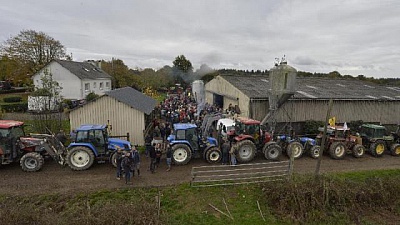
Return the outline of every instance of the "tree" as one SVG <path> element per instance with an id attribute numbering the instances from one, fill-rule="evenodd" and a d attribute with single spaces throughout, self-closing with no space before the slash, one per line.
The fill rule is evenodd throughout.
<path id="1" fill-rule="evenodd" d="M 133 81 L 133 79 L 130 75 L 129 69 L 127 65 L 122 61 L 124 60 L 112 58 L 112 60 L 110 61 L 102 61 L 101 65 L 102 69 L 113 77 L 113 88 L 118 88 L 122 87 L 131 86 Z"/>
<path id="2" fill-rule="evenodd" d="M 7 56 L 11 59 L 16 60 L 22 67 L 29 68 L 29 72 L 32 74 L 39 70 L 47 64 L 54 59 L 61 59 L 68 58 L 66 54 L 64 46 L 60 42 L 49 36 L 43 32 L 39 32 L 32 30 L 23 30 L 18 35 L 7 40 L 1 45 L 0 50 L 1 54 Z"/>
<path id="3" fill-rule="evenodd" d="M 184 73 L 188 73 L 193 71 L 192 63 L 188 60 L 186 58 L 184 55 L 179 55 L 181 56 L 177 56 L 173 62 L 174 67 L 178 69 L 179 70 Z"/>
<path id="4" fill-rule="evenodd" d="M 62 127 L 62 117 L 61 113 L 62 105 L 62 98 L 60 94 L 62 89 L 58 82 L 54 80 L 52 74 L 46 69 L 40 79 L 41 81 L 40 86 L 36 87 L 35 86 L 35 90 L 30 97 L 33 104 L 37 104 L 37 108 L 43 108 L 43 110 L 39 110 L 38 113 L 34 114 L 33 126 L 34 126 L 37 132 L 47 133 L 49 129 L 54 132 L 59 131 Z M 58 109 L 58 114 L 53 112 Z"/>

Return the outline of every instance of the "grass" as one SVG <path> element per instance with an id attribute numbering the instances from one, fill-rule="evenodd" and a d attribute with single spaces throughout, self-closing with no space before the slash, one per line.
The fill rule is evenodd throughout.
<path id="1" fill-rule="evenodd" d="M 74 223 L 85 224 L 216 224 L 274 224 L 278 225 L 285 224 L 392 224 L 400 221 L 400 194 L 392 193 L 400 187 L 400 170 L 374 171 L 343 173 L 320 177 L 317 183 L 314 177 L 303 175 L 296 175 L 294 180 L 290 182 L 285 181 L 265 184 L 201 188 L 191 188 L 188 184 L 159 188 L 125 188 L 114 190 L 104 190 L 72 194 L 42 195 L 25 197 L 0 195 L 0 216 L 3 224 L 70 224 Z M 158 216 L 158 208 L 157 199 L 160 195 L 161 208 Z M 213 206 L 227 215 L 217 211 Z M 261 204 L 259 210 L 257 201 Z M 261 215 L 260 210 L 263 214 L 265 222 Z M 228 216 L 230 211 L 232 217 Z"/>

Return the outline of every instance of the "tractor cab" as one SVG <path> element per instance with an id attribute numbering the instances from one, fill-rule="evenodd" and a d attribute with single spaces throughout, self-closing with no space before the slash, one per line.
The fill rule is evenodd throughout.
<path id="1" fill-rule="evenodd" d="M 199 133 L 196 125 L 192 124 L 175 124 L 174 127 L 174 133 L 170 138 L 169 136 L 169 141 L 172 142 L 187 141 L 190 145 L 193 151 L 198 151 L 200 147 L 201 143 L 200 144 L 201 141 L 199 137 Z"/>
<path id="2" fill-rule="evenodd" d="M 15 157 L 16 159 L 18 155 L 18 153 L 16 147 L 17 141 L 18 141 L 20 137 L 24 137 L 25 133 L 23 127 L 24 123 L 19 121 L 5 120 L 0 120 L 0 157 L 1 161 L 0 165 L 2 164 L 6 164 L 13 161 Z"/>
<path id="3" fill-rule="evenodd" d="M 81 125 L 76 131 L 76 135 L 74 142 L 77 143 L 85 143 L 90 144 L 96 149 L 99 154 L 105 153 L 107 149 L 108 144 L 107 139 L 108 141 L 107 125 Z"/>

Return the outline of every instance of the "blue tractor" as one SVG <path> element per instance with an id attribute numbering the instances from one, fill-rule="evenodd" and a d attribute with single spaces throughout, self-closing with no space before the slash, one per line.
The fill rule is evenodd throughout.
<path id="1" fill-rule="evenodd" d="M 318 158 L 320 155 L 320 146 L 318 145 L 317 144 L 316 140 L 308 137 L 303 137 L 291 138 L 290 136 L 284 135 L 280 135 L 277 142 L 286 152 L 289 158 L 293 151 L 294 157 L 294 159 L 298 159 L 302 156 L 304 152 L 309 153 L 312 158 Z"/>
<path id="2" fill-rule="evenodd" d="M 178 123 L 174 125 L 174 132 L 167 139 L 171 145 L 172 153 L 172 160 L 175 165 L 184 165 L 188 163 L 192 158 L 205 158 L 208 162 L 212 163 L 216 163 L 220 161 L 222 157 L 222 154 L 218 146 L 217 140 L 215 138 L 209 137 L 203 139 L 199 134 L 198 128 L 195 124 L 185 123 Z"/>
<path id="3" fill-rule="evenodd" d="M 99 162 L 111 161 L 114 165 L 116 163 L 115 156 L 116 151 L 118 147 L 126 151 L 131 151 L 131 143 L 128 141 L 115 138 L 109 138 L 107 129 L 107 125 L 101 125 L 85 124 L 76 129 L 76 133 L 74 139 L 73 137 L 72 143 L 68 146 L 67 151 L 66 161 L 68 165 L 71 169 L 76 171 L 85 170 L 91 167 L 95 160 Z"/>

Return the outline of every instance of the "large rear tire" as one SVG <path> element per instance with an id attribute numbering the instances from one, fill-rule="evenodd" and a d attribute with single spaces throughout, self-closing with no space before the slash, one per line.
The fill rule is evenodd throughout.
<path id="1" fill-rule="evenodd" d="M 22 156 L 22 157 L 20 160 L 20 165 L 23 171 L 28 172 L 34 172 L 39 171 L 42 167 L 44 163 L 44 158 L 39 153 L 35 152 L 29 152 Z"/>
<path id="2" fill-rule="evenodd" d="M 112 163 L 113 167 L 117 168 L 117 156 L 116 152 L 117 154 L 116 150 L 112 155 L 110 159 L 111 165 Z"/>
<path id="3" fill-rule="evenodd" d="M 319 145 L 315 145 L 311 147 L 310 152 L 310 157 L 314 159 L 316 159 L 320 157 L 321 155 L 321 147 Z"/>
<path id="4" fill-rule="evenodd" d="M 79 171 L 85 170 L 89 168 L 93 165 L 95 156 L 92 150 L 86 147 L 82 146 L 76 146 L 78 147 L 74 147 L 68 151 L 67 156 L 67 163 L 72 170 Z"/>
<path id="5" fill-rule="evenodd" d="M 392 156 L 400 156 L 400 144 L 392 144 L 391 147 L 390 151 Z"/>
<path id="6" fill-rule="evenodd" d="M 235 150 L 236 158 L 239 163 L 246 163 L 251 161 L 255 157 L 256 151 L 256 147 L 254 143 L 250 140 L 244 140 L 239 142 L 238 142 L 233 146 Z"/>
<path id="7" fill-rule="evenodd" d="M 292 141 L 287 147 L 287 154 L 289 158 L 290 158 L 293 153 L 294 160 L 295 159 L 297 159 L 301 157 L 304 151 L 303 145 L 300 143 L 296 141 Z"/>
<path id="8" fill-rule="evenodd" d="M 222 158 L 222 154 L 220 150 L 216 147 L 212 147 L 207 150 L 206 149 L 205 158 L 208 163 L 216 163 L 220 162 Z"/>
<path id="9" fill-rule="evenodd" d="M 267 143 L 263 148 L 264 157 L 269 160 L 278 161 L 282 153 L 282 148 L 276 143 Z"/>
<path id="10" fill-rule="evenodd" d="M 329 153 L 331 158 L 334 159 L 343 159 L 345 157 L 346 153 L 346 146 L 341 142 L 335 142 L 333 143 L 332 143 L 329 149 Z"/>
<path id="11" fill-rule="evenodd" d="M 370 153 L 375 157 L 381 157 L 384 153 L 386 149 L 386 146 L 383 140 L 379 140 L 375 142 L 376 143 L 371 144 L 370 149 Z"/>
<path id="12" fill-rule="evenodd" d="M 175 165 L 183 165 L 187 164 L 190 160 L 192 156 L 192 154 L 191 150 L 188 145 L 182 144 L 177 144 L 172 146 L 172 161 L 173 161 Z"/>
<path id="13" fill-rule="evenodd" d="M 365 152 L 365 147 L 362 145 L 356 144 L 352 149 L 352 153 L 355 158 L 359 158 L 363 156 Z"/>

